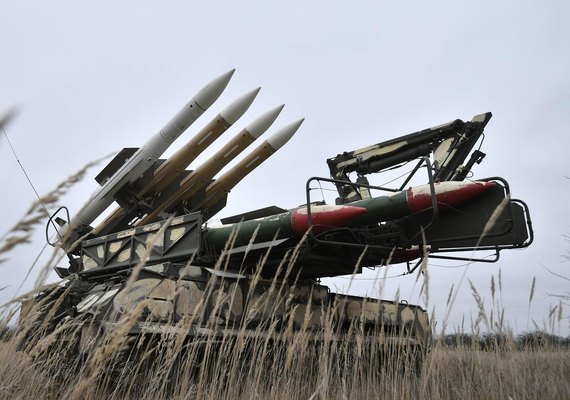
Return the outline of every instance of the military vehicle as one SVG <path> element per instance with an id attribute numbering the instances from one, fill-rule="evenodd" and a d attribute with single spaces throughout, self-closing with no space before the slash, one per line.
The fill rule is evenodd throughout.
<path id="1" fill-rule="evenodd" d="M 159 338 L 176 333 L 187 342 L 258 336 L 277 342 L 302 333 L 304 340 L 316 343 L 341 341 L 361 331 L 384 346 L 412 349 L 419 360 L 431 344 L 431 329 L 425 309 L 398 299 L 385 300 L 334 293 L 321 283 L 321 278 L 359 274 L 366 268 L 374 268 L 406 262 L 408 274 L 421 270 L 427 258 L 496 262 L 502 249 L 525 248 L 534 240 L 528 207 L 523 201 L 511 198 L 509 184 L 500 177 L 471 180 L 472 168 L 486 156 L 477 146 L 492 113 L 479 114 L 470 121 L 457 120 L 329 158 L 330 177 L 310 177 L 306 184 L 306 201 L 302 206 L 288 210 L 273 206 L 225 218 L 216 225 L 209 220 L 225 207 L 231 189 L 290 139 L 302 123 L 302 119 L 284 126 L 236 165 L 215 179 L 221 169 L 273 124 L 283 106 L 276 107 L 249 124 L 207 161 L 191 170 L 185 170 L 198 155 L 241 117 L 255 98 L 259 88 L 244 95 L 224 109 L 171 158 L 163 161 L 159 156 L 222 94 L 234 71 L 230 71 L 208 84 L 170 121 L 140 149 L 126 147 L 95 177 L 101 187 L 72 219 L 64 206 L 53 215 L 47 227 L 57 227 L 57 237 L 50 242 L 66 251 L 70 266 L 55 268 L 66 283 L 24 302 L 20 320 L 36 319 L 23 347 L 38 346 L 38 340 L 30 340 L 34 334 L 64 333 L 58 340 L 73 342 L 74 351 L 87 356 L 103 340 L 118 333 L 135 338 Z M 407 164 L 413 167 L 395 188 L 370 185 L 368 177 L 388 173 Z M 313 200 L 315 189 L 324 184 L 332 185 L 339 194 L 334 205 Z M 90 226 L 115 201 L 119 206 L 97 225 Z M 408 188 L 410 181 L 419 177 L 424 184 Z"/>

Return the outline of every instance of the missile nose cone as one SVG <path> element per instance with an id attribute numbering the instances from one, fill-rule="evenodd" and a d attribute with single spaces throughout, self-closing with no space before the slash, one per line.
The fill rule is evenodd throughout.
<path id="1" fill-rule="evenodd" d="M 210 82 L 205 86 L 194 96 L 194 100 L 200 108 L 204 110 L 208 109 L 217 99 L 225 89 L 236 69 L 232 69 L 216 78 Z"/>
<path id="2" fill-rule="evenodd" d="M 266 112 L 259 117 L 244 128 L 254 137 L 257 138 L 262 134 L 271 126 L 278 116 L 284 107 L 284 103 Z"/>
<path id="3" fill-rule="evenodd" d="M 261 88 L 261 86 L 241 96 L 219 113 L 224 119 L 227 122 L 232 125 L 245 113 L 255 99 Z"/>
<path id="4" fill-rule="evenodd" d="M 280 129 L 273 135 L 267 139 L 268 144 L 275 150 L 277 150 L 290 140 L 299 128 L 303 122 L 305 118 L 302 118 L 285 126 Z"/>

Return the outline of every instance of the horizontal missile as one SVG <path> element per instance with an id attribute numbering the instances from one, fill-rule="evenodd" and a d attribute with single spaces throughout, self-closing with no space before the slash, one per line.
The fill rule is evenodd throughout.
<path id="1" fill-rule="evenodd" d="M 60 232 L 61 236 L 69 236 L 76 230 L 91 223 L 114 201 L 114 197 L 118 191 L 135 181 L 149 169 L 175 140 L 206 110 L 210 107 L 221 94 L 227 85 L 235 70 L 231 70 L 226 73 L 214 79 L 199 91 L 164 127 L 130 157 L 125 162 L 117 171 L 106 180 L 101 183 L 101 187 L 70 221 L 65 232 Z M 67 248 L 69 237 L 63 237 L 62 246 Z"/>
<path id="2" fill-rule="evenodd" d="M 241 180 L 277 151 L 286 143 L 287 143 L 300 127 L 304 120 L 304 118 L 287 125 L 278 130 L 276 133 L 266 140 L 259 146 L 230 170 L 218 178 L 211 184 L 207 187 L 204 201 L 193 208 L 196 210 L 204 209 L 210 207 L 222 198 L 225 194 L 230 192 Z"/>
<path id="3" fill-rule="evenodd" d="M 352 205 L 363 207 L 368 210 L 366 216 L 362 216 L 351 221 L 351 226 L 357 226 L 402 218 L 430 208 L 432 207 L 432 201 L 430 185 L 421 185 L 407 190 L 394 193 L 390 195 L 371 198 L 350 203 Z M 446 205 L 452 207 L 458 207 L 481 194 L 487 190 L 495 186 L 495 182 L 461 181 L 447 181 L 434 184 L 435 194 L 436 200 L 438 205 Z"/>
<path id="4" fill-rule="evenodd" d="M 402 218 L 432 207 L 431 192 L 427 184 L 389 195 L 354 202 L 347 205 L 319 205 L 311 207 L 311 220 L 313 233 L 317 234 L 333 228 L 344 227 L 363 227 L 386 221 Z M 242 246 L 248 244 L 255 232 L 255 243 L 271 242 L 277 239 L 297 238 L 303 235 L 308 229 L 308 217 L 306 208 L 301 208 L 266 217 L 250 220 L 239 223 L 207 228 L 206 241 L 218 251 L 222 250 L 236 229 L 234 246 Z M 435 183 L 435 196 L 438 204 L 453 207 L 457 207 L 474 198 L 496 185 L 492 182 L 454 182 Z"/>
<path id="5" fill-rule="evenodd" d="M 259 87 L 241 96 L 225 108 L 180 149 L 172 156 L 165 161 L 156 171 L 151 181 L 142 189 L 136 194 L 140 197 L 147 195 L 149 193 L 159 193 L 166 187 L 190 165 L 195 159 L 200 154 L 211 144 L 217 139 L 245 113 L 256 97 L 260 89 Z M 126 212 L 122 207 L 117 207 L 108 217 L 94 228 L 92 234 L 97 235 L 108 226 L 113 225 L 125 217 Z"/>
<path id="6" fill-rule="evenodd" d="M 159 205 L 149 214 L 140 220 L 136 225 L 142 225 L 157 221 L 161 213 L 168 212 L 197 193 L 200 189 L 204 188 L 217 173 L 271 126 L 285 105 L 281 105 L 266 112 L 244 128 L 216 153 L 193 171 L 180 183 L 180 187 L 167 199 L 163 203 Z"/>

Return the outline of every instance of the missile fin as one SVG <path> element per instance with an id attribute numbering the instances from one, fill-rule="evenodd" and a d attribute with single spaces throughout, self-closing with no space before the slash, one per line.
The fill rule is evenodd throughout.
<path id="1" fill-rule="evenodd" d="M 123 148 L 101 171 L 95 178 L 95 179 L 101 186 L 125 164 L 129 158 L 131 158 L 140 148 Z"/>

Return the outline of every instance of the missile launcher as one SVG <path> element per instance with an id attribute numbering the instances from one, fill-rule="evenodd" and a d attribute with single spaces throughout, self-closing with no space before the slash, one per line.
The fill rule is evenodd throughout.
<path id="1" fill-rule="evenodd" d="M 189 342 L 204 336 L 239 335 L 264 327 L 272 341 L 303 330 L 309 340 L 319 342 L 325 325 L 334 327 L 334 334 L 326 340 L 341 340 L 359 325 L 367 335 L 385 344 L 411 348 L 420 356 L 429 348 L 431 333 L 426 310 L 403 301 L 372 299 L 333 293 L 319 282 L 321 278 L 362 273 L 363 268 L 379 268 L 391 264 L 403 264 L 407 275 L 413 273 L 427 258 L 495 262 L 502 250 L 523 248 L 532 244 L 533 234 L 528 208 L 523 201 L 511 198 L 509 183 L 499 177 L 467 179 L 476 163 L 480 163 L 486 154 L 474 149 L 492 115 L 481 114 L 466 122 L 458 120 L 328 158 L 331 177 L 308 177 L 305 186 L 306 201 L 301 206 L 289 209 L 272 206 L 224 218 L 217 224 L 209 220 L 226 205 L 231 190 L 285 144 L 300 128 L 303 118 L 284 126 L 216 179 L 217 174 L 273 124 L 284 106 L 275 107 L 250 123 L 201 165 L 191 166 L 197 155 L 211 144 L 217 144 L 223 132 L 235 124 L 256 97 L 259 88 L 243 96 L 222 111 L 170 159 L 160 160 L 160 154 L 221 94 L 233 73 L 233 69 L 210 83 L 154 138 L 139 150 L 125 149 L 96 177 L 102 188 L 65 226 L 58 244 L 67 254 L 71 265 L 56 268 L 56 272 L 68 281 L 64 286 L 29 300 L 23 310 L 42 304 L 50 327 L 81 320 L 70 335 L 80 353 L 89 353 L 92 343 L 115 329 L 120 316 L 136 308 L 142 314 L 126 333 L 135 337 L 158 337 L 191 320 L 183 334 Z M 370 184 L 368 178 L 382 176 L 410 162 L 416 166 L 391 187 Z M 327 184 L 339 193 L 333 205 L 313 200 L 315 190 Z M 119 207 L 95 227 L 89 226 L 114 200 Z M 57 305 L 59 313 L 45 311 L 46 304 Z M 44 300 L 54 293 L 65 300 Z"/>

